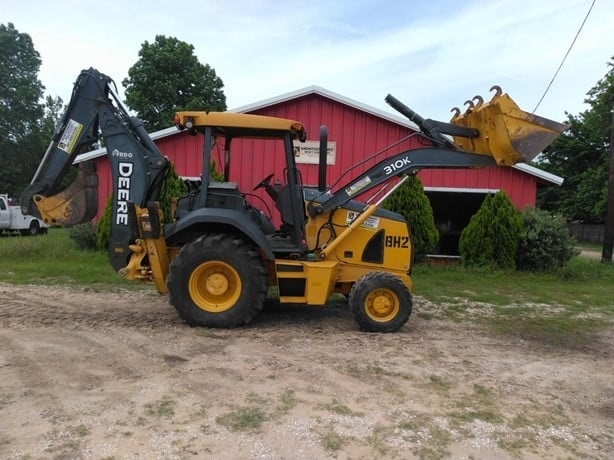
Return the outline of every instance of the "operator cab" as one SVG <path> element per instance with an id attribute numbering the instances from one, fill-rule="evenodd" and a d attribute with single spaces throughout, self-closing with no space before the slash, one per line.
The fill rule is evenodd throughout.
<path id="1" fill-rule="evenodd" d="M 203 163 L 200 181 L 190 181 L 188 194 L 178 200 L 175 214 L 176 224 L 197 214 L 211 227 L 217 226 L 227 231 L 232 227 L 243 232 L 253 231 L 263 234 L 276 256 L 287 254 L 303 254 L 306 250 L 304 241 L 305 209 L 300 176 L 295 163 L 293 141 L 305 141 L 306 133 L 302 124 L 295 121 L 271 117 L 223 112 L 179 112 L 176 116 L 175 123 L 179 129 L 186 129 L 191 135 L 203 135 Z M 270 183 L 276 172 L 270 173 L 248 192 L 240 190 L 231 178 L 244 176 L 241 166 L 248 164 L 279 165 L 283 156 L 283 170 L 277 176 L 283 178 L 283 184 L 278 180 L 274 185 Z M 209 167 L 212 161 L 223 166 L 222 177 L 213 179 Z M 171 224 L 167 228 L 167 237 L 180 226 Z M 247 155 L 251 155 L 251 161 L 241 161 Z M 257 192 L 263 188 L 266 195 Z"/>

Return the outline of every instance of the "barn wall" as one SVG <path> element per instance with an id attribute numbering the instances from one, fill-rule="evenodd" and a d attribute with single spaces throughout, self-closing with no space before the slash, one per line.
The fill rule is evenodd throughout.
<path id="1" fill-rule="evenodd" d="M 309 141 L 318 141 L 320 126 L 325 125 L 328 130 L 328 141 L 336 143 L 336 161 L 334 165 L 329 165 L 327 172 L 327 183 L 332 185 L 343 176 L 340 185 L 349 182 L 376 163 L 378 159 L 363 160 L 367 157 L 386 148 L 409 134 L 408 128 L 326 98 L 314 94 L 265 108 L 251 113 L 294 119 L 301 121 L 306 128 Z M 303 176 L 303 183 L 313 185 L 317 184 L 318 174 L 318 165 L 298 164 Z M 393 155 L 417 145 L 416 139 L 410 139 L 380 154 L 379 159 Z M 243 171 L 242 180 L 250 182 L 250 167 Z M 269 162 L 264 161 L 265 166 L 270 166 Z"/>

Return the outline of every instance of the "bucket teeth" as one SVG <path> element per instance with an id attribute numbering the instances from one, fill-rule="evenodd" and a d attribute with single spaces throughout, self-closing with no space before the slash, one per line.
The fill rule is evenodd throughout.
<path id="1" fill-rule="evenodd" d="M 495 94 L 491 100 L 491 101 L 499 97 L 503 93 L 501 87 L 497 85 L 493 85 L 490 89 L 491 93 L 494 89 L 495 90 Z"/>
<path id="2" fill-rule="evenodd" d="M 456 107 L 451 110 L 454 114 L 450 122 L 455 125 L 474 129 L 479 132 L 479 137 L 473 138 L 455 136 L 454 141 L 458 147 L 466 151 L 492 156 L 498 164 L 509 166 L 519 162 L 527 162 L 531 160 L 550 144 L 560 133 L 567 129 L 567 125 L 550 120 L 522 111 L 509 95 L 503 92 L 500 86 L 494 84 L 489 90 L 495 92 L 490 101 L 485 103 L 483 98 L 477 95 L 463 104 L 467 107 L 464 114 Z"/>

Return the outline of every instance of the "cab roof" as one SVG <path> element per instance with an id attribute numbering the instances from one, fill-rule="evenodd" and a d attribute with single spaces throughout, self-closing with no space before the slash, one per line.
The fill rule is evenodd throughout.
<path id="1" fill-rule="evenodd" d="M 222 135 L 232 137 L 279 137 L 284 133 L 290 133 L 292 138 L 296 138 L 304 142 L 306 138 L 306 131 L 302 123 L 294 120 L 267 116 L 229 112 L 180 111 L 175 114 L 175 125 L 180 129 L 186 129 L 203 132 L 205 128 L 212 128 L 215 135 Z"/>

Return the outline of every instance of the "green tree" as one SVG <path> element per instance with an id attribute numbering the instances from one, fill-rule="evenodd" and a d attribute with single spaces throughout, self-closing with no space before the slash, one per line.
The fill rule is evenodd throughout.
<path id="1" fill-rule="evenodd" d="M 43 136 L 47 143 L 51 142 L 51 138 L 66 108 L 61 97 L 53 97 L 48 95 L 45 99 L 44 106 L 44 114 L 39 127 L 40 130 L 43 134 Z"/>
<path id="2" fill-rule="evenodd" d="M 143 122 L 146 129 L 150 132 L 172 126 L 175 111 L 183 110 L 226 111 L 226 98 L 223 92 L 223 82 L 208 64 L 202 65 L 194 54 L 193 46 L 176 38 L 157 35 L 154 43 L 144 42 L 139 53 L 139 59 L 128 71 L 129 77 L 123 80 L 127 105 L 136 112 Z"/>
<path id="3" fill-rule="evenodd" d="M 493 194 L 487 195 L 479 210 L 472 218 L 461 234 L 459 242 L 459 251 L 463 263 L 471 266 L 494 267 L 507 269 L 515 268 L 517 251 L 523 228 L 523 220 L 503 190 Z"/>
<path id="4" fill-rule="evenodd" d="M 44 115 L 44 105 L 40 102 L 43 95 L 44 87 L 37 77 L 41 62 L 40 55 L 35 49 L 30 36 L 17 30 L 11 22 L 6 25 L 0 23 L 0 177 L 1 191 L 17 197 L 32 178 L 44 149 L 41 145 L 41 121 Z"/>
<path id="5" fill-rule="evenodd" d="M 433 250 L 438 240 L 438 232 L 435 225 L 433 211 L 428 198 L 425 193 L 420 179 L 416 176 L 410 176 L 403 184 L 382 203 L 382 207 L 398 213 L 402 215 L 407 219 L 411 232 L 414 256 L 416 261 L 420 262 L 425 259 L 427 254 Z"/>
<path id="6" fill-rule="evenodd" d="M 564 183 L 559 187 L 550 187 L 538 192 L 538 207 L 562 214 L 569 220 L 580 221 L 587 223 L 604 223 L 607 192 L 610 134 L 612 119 L 612 110 L 614 106 L 614 61 L 607 64 L 609 69 L 605 76 L 588 92 L 585 101 L 590 108 L 576 116 L 567 114 L 570 129 L 557 138 L 544 152 L 538 165 L 564 178 Z"/>

